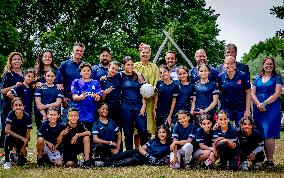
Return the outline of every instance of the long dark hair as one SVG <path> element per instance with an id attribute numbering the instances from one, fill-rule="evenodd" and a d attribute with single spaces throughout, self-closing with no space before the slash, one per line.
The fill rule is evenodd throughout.
<path id="1" fill-rule="evenodd" d="M 122 64 L 124 65 L 129 61 L 133 61 L 131 62 L 135 63 L 135 60 L 130 56 L 125 56 L 123 59 L 123 60 Z M 137 80 L 138 78 L 137 74 L 133 71 L 132 72 L 133 80 Z"/>
<path id="2" fill-rule="evenodd" d="M 159 126 L 156 131 L 155 135 L 155 139 L 158 141 L 160 141 L 158 135 L 159 129 L 164 129 L 165 130 L 167 134 L 166 143 L 169 144 L 171 143 L 171 133 L 167 125 L 165 124 L 163 124 Z"/>
<path id="3" fill-rule="evenodd" d="M 182 69 L 186 71 L 188 75 L 187 79 L 188 81 L 186 82 L 190 82 L 191 79 L 190 76 L 188 68 L 185 66 L 179 66 L 177 70 L 177 74 L 179 71 L 180 70 Z"/>
<path id="4" fill-rule="evenodd" d="M 37 58 L 35 65 L 35 75 L 37 80 L 40 79 L 44 78 L 45 76 L 44 65 L 42 60 L 43 56 L 43 55 L 45 52 L 49 52 L 51 55 L 52 60 L 50 66 L 52 69 L 56 70 L 58 68 L 56 64 L 54 62 L 54 57 L 53 52 L 49 49 L 45 49 L 45 48 L 41 50 L 38 55 Z"/>
<path id="5" fill-rule="evenodd" d="M 272 59 L 273 65 L 272 75 L 276 75 L 277 73 L 275 67 L 276 69 L 275 60 L 273 57 L 267 56 L 265 57 L 264 58 L 262 63 L 262 67 L 261 71 L 260 76 L 262 76 L 266 73 L 265 72 L 263 68 L 264 64 L 266 61 L 266 60 L 270 59 L 271 61 Z"/>

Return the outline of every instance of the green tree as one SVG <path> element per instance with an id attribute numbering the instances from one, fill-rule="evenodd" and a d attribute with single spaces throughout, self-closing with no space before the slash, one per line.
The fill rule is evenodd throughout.
<path id="1" fill-rule="evenodd" d="M 284 0 L 283 1 L 283 5 L 281 6 L 272 6 L 274 7 L 270 9 L 270 13 L 277 16 L 275 17 L 278 18 L 279 18 L 283 20 L 284 18 Z M 282 29 L 281 29 L 275 33 L 277 34 L 277 35 L 282 37 L 283 39 L 284 37 L 284 30 Z"/>

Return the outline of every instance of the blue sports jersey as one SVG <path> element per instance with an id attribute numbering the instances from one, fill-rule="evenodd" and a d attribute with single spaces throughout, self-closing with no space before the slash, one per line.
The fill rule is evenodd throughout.
<path id="1" fill-rule="evenodd" d="M 105 67 L 101 64 L 97 64 L 99 65 L 95 65 L 92 67 L 92 71 L 91 78 L 95 80 L 99 81 L 101 77 L 107 75 L 108 69 L 108 67 Z"/>
<path id="2" fill-rule="evenodd" d="M 158 94 L 157 108 L 156 109 L 157 116 L 168 116 L 168 115 L 170 112 L 172 102 L 173 98 L 175 98 L 178 96 L 179 92 L 179 87 L 177 83 L 173 81 L 169 84 L 168 85 L 163 82 L 159 80 L 157 83 L 156 87 Z"/>
<path id="3" fill-rule="evenodd" d="M 189 73 L 191 78 L 191 83 L 194 84 L 200 80 L 200 78 L 198 70 L 195 66 L 194 68 L 191 69 Z M 209 66 L 210 68 L 210 72 L 208 78 L 210 82 L 217 82 L 217 79 L 219 74 L 218 72 L 214 67 L 210 66 Z"/>
<path id="4" fill-rule="evenodd" d="M 213 137 L 213 130 L 209 130 L 211 131 L 208 133 L 205 132 L 203 128 L 201 128 L 201 127 L 197 129 L 196 132 L 195 139 L 198 146 L 200 148 L 199 144 L 202 143 L 207 146 L 210 147 L 212 147 L 212 143 L 214 142 Z"/>
<path id="5" fill-rule="evenodd" d="M 249 79 L 245 73 L 238 71 L 237 71 L 232 79 L 229 78 L 226 72 L 223 73 L 219 75 L 218 80 L 218 86 L 220 93 L 221 109 L 222 109 L 226 111 L 228 110 L 233 111 L 245 111 L 246 107 L 246 94 L 245 90 L 247 90 L 251 88 L 250 80 Z"/>
<path id="6" fill-rule="evenodd" d="M 54 84 L 63 84 L 63 78 L 61 73 L 59 69 L 57 68 L 53 68 L 55 71 L 55 77 L 56 75 L 54 82 Z M 37 81 L 37 82 L 46 83 L 45 76 L 46 71 L 40 71 L 39 78 Z"/>
<path id="7" fill-rule="evenodd" d="M 76 79 L 80 79 L 81 77 L 79 65 L 84 62 L 80 61 L 79 63 L 74 62 L 70 57 L 69 59 L 61 63 L 61 65 L 59 69 L 61 74 L 63 78 L 64 93 L 64 97 L 68 98 L 72 100 L 71 87 L 72 82 Z"/>
<path id="8" fill-rule="evenodd" d="M 135 80 L 133 76 L 131 75 L 127 75 L 122 72 L 120 74 L 122 77 L 121 90 L 122 88 L 122 100 L 125 102 L 135 103 L 139 103 L 142 104 L 142 96 L 140 93 L 140 88 L 142 85 L 142 83 L 139 83 L 137 79 Z"/>
<path id="9" fill-rule="evenodd" d="M 105 90 L 111 87 L 111 85 L 113 89 L 114 88 L 109 94 L 107 94 L 104 101 L 108 103 L 119 102 L 121 101 L 121 77 L 120 73 L 117 73 L 115 76 L 111 77 L 107 77 L 107 79 L 105 80 L 101 80 L 100 83 L 102 90 Z"/>
<path id="10" fill-rule="evenodd" d="M 9 112 L 5 123 L 11 125 L 11 126 L 10 130 L 19 135 L 23 137 L 26 137 L 27 129 L 32 129 L 32 120 L 30 116 L 25 111 L 22 118 L 21 119 L 17 119 L 17 118 L 14 111 L 13 110 Z"/>
<path id="11" fill-rule="evenodd" d="M 57 139 L 62 131 L 63 131 L 63 125 L 59 123 L 57 123 L 55 127 L 51 127 L 49 123 L 49 121 L 47 121 L 43 123 L 42 124 L 40 128 L 37 133 L 37 136 L 40 137 L 45 138 L 43 139 L 53 144 L 54 145 L 56 145 L 57 141 Z"/>
<path id="12" fill-rule="evenodd" d="M 253 130 L 250 136 L 244 134 L 242 130 L 239 130 L 238 133 L 238 142 L 239 146 L 241 149 L 241 151 L 243 146 L 245 149 L 249 149 L 246 151 L 251 152 L 257 148 L 259 146 L 264 146 L 264 138 L 263 136 L 258 130 L 254 129 Z"/>
<path id="13" fill-rule="evenodd" d="M 238 137 L 238 133 L 237 129 L 230 124 L 228 126 L 228 130 L 225 132 L 222 131 L 220 127 L 215 130 L 213 135 L 213 139 L 215 139 L 219 137 L 224 137 L 225 139 L 229 139 L 235 143 L 237 144 Z"/>
<path id="14" fill-rule="evenodd" d="M 166 143 L 167 144 L 163 144 L 157 139 L 153 139 L 149 140 L 145 145 L 147 146 L 146 152 L 150 155 L 158 159 L 161 159 L 165 157 L 170 154 L 170 145 Z"/>
<path id="15" fill-rule="evenodd" d="M 81 79 L 77 79 L 73 81 L 71 87 L 71 93 L 74 94 L 80 95 L 84 92 L 87 96 L 84 100 L 79 101 L 75 101 L 75 105 L 79 110 L 79 121 L 82 122 L 88 122 L 92 123 L 97 120 L 96 114 L 97 110 L 97 105 L 98 103 L 93 97 L 94 94 L 102 95 L 100 85 L 98 81 L 94 80 L 91 79 L 89 82 L 86 82 Z"/>
<path id="16" fill-rule="evenodd" d="M 21 85 L 12 89 L 11 90 L 12 94 L 16 97 L 20 97 L 24 105 L 24 109 L 26 113 L 27 112 L 30 116 L 32 112 L 32 105 L 34 98 L 33 91 L 31 87 L 26 87 L 25 85 Z"/>
<path id="17" fill-rule="evenodd" d="M 35 90 L 35 97 L 40 97 L 41 99 L 41 103 L 45 105 L 48 104 L 56 102 L 57 98 L 63 98 L 62 90 L 59 90 L 55 84 L 53 87 L 49 87 L 45 84 L 44 83 L 41 87 Z"/>
<path id="18" fill-rule="evenodd" d="M 120 132 L 119 128 L 115 122 L 111 119 L 108 119 L 108 123 L 106 124 L 105 124 L 99 120 L 95 122 L 93 126 L 92 133 L 93 135 L 97 135 L 98 137 L 99 138 L 107 141 L 111 141 L 116 142 L 117 133 Z"/>
<path id="19" fill-rule="evenodd" d="M 195 111 L 199 111 L 199 109 L 203 109 L 203 110 L 210 106 L 210 105 L 213 101 L 213 96 L 219 94 L 217 84 L 214 82 L 208 82 L 204 84 L 200 83 L 196 83 L 194 86 L 195 88 L 195 92 L 194 95 L 196 96 L 195 107 Z M 213 116 L 215 112 L 215 108 L 214 108 L 210 110 L 208 114 L 209 114 L 212 116 Z"/>
<path id="20" fill-rule="evenodd" d="M 178 140 L 188 140 L 186 139 L 190 138 L 194 140 L 195 138 L 195 132 L 196 130 L 194 125 L 190 123 L 189 124 L 185 129 L 179 122 L 177 122 L 174 127 L 172 135 L 172 138 L 174 138 Z"/>
<path id="21" fill-rule="evenodd" d="M 249 79 L 250 75 L 249 69 L 248 65 L 238 62 L 236 62 L 236 68 L 237 70 L 245 73 L 248 77 Z M 224 72 L 225 72 L 224 64 L 221 64 L 216 67 L 216 68 L 219 73 L 220 74 Z"/>
<path id="22" fill-rule="evenodd" d="M 190 84 L 186 85 L 183 85 L 179 80 L 177 83 L 179 87 L 179 93 L 176 100 L 175 112 L 177 112 L 182 109 L 187 111 L 189 113 L 191 108 L 190 103 L 191 97 L 194 95 L 195 89 L 194 85 Z"/>

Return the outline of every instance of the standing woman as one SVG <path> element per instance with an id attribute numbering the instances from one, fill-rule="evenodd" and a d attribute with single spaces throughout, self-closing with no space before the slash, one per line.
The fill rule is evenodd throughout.
<path id="1" fill-rule="evenodd" d="M 276 73 L 275 66 L 275 62 L 274 58 L 270 57 L 265 57 L 262 64 L 262 68 L 261 72 L 254 81 L 252 88 L 252 99 L 254 103 L 254 107 L 253 112 L 256 124 L 261 131 L 262 129 L 264 136 L 265 140 L 264 142 L 265 152 L 267 159 L 265 165 L 269 167 L 273 167 L 274 165 L 273 161 L 273 157 L 275 149 L 275 139 L 280 139 L 281 115 L 281 105 L 280 98 L 282 90 L 282 86 L 283 84 L 281 76 Z"/>
<path id="2" fill-rule="evenodd" d="M 248 75 L 240 71 L 236 70 L 236 61 L 234 57 L 233 56 L 229 56 L 225 58 L 224 62 L 224 66 L 226 70 L 226 71 L 220 74 L 217 81 L 218 81 L 218 87 L 220 92 L 221 110 L 223 110 L 227 113 L 230 120 L 231 121 L 235 121 L 235 125 L 239 128 L 239 122 L 243 116 L 244 117 L 246 118 L 250 116 L 251 112 L 250 113 L 251 90 L 251 85 L 249 80 Z"/>
<path id="3" fill-rule="evenodd" d="M 147 119 L 145 113 L 146 106 L 146 102 L 140 93 L 140 89 L 141 85 L 145 82 L 143 76 L 139 73 L 133 70 L 134 68 L 134 59 L 127 55 L 123 60 L 123 65 L 121 66 L 125 69 L 121 73 L 121 87 L 122 95 L 121 112 L 121 116 L 123 124 L 122 124 L 124 132 L 125 138 L 125 144 L 126 150 L 133 150 L 133 143 L 134 123 L 137 129 L 140 138 L 140 144 L 143 145 L 148 141 L 147 123 Z"/>
<path id="4" fill-rule="evenodd" d="M 36 81 L 38 86 L 40 86 L 46 82 L 45 79 L 45 73 L 51 69 L 52 69 L 55 71 L 56 77 L 54 83 L 55 84 L 61 84 L 59 85 L 62 89 L 63 87 L 63 79 L 61 74 L 57 66 L 54 62 L 54 57 L 53 52 L 49 49 L 43 49 L 39 52 L 35 65 L 35 74 Z"/>
<path id="5" fill-rule="evenodd" d="M 145 80 L 145 82 L 150 84 L 155 87 L 159 78 L 159 70 L 157 65 L 153 63 L 150 62 L 151 49 L 150 46 L 144 43 L 139 44 L 140 62 L 136 62 L 134 66 L 134 68 L 144 76 Z M 155 135 L 156 129 L 156 125 L 154 116 L 153 111 L 154 113 L 154 97 L 152 97 L 146 99 L 146 103 L 147 123 L 147 129 L 150 134 Z"/>
<path id="6" fill-rule="evenodd" d="M 9 56 L 5 68 L 4 66 L 4 71 L 2 75 L 1 91 L 4 96 L 3 99 L 2 107 L 3 111 L 1 115 L 1 121 L 2 127 L 1 134 L 0 147 L 3 147 L 4 140 L 5 134 L 5 121 L 8 115 L 9 111 L 11 111 L 11 100 L 7 95 L 8 92 L 13 88 L 17 86 L 20 86 L 24 80 L 23 74 L 22 72 L 23 58 L 21 53 L 17 52 L 11 52 Z"/>

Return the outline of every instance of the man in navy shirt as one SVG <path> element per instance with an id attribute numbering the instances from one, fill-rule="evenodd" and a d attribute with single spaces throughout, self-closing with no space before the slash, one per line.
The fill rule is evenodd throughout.
<path id="1" fill-rule="evenodd" d="M 75 106 L 75 104 L 72 99 L 71 89 L 71 85 L 74 80 L 77 79 L 81 78 L 79 65 L 84 62 L 81 60 L 84 53 L 85 48 L 84 44 L 76 42 L 73 47 L 72 57 L 68 58 L 67 60 L 62 62 L 60 67 L 59 69 L 61 73 L 63 78 L 64 94 L 63 104 L 65 107 L 62 114 L 62 122 L 67 122 L 67 112 L 69 108 Z"/>
<path id="2" fill-rule="evenodd" d="M 107 75 L 108 68 L 109 68 L 112 55 L 111 54 L 110 49 L 105 47 L 106 48 L 102 48 L 102 49 L 99 56 L 100 62 L 100 64 L 96 65 L 95 64 L 92 68 L 92 73 L 91 78 L 95 80 L 97 80 L 99 81 L 101 77 Z"/>
<path id="3" fill-rule="evenodd" d="M 178 68 L 176 64 L 177 62 L 176 53 L 174 51 L 170 50 L 166 52 L 166 54 L 165 58 L 167 67 L 170 69 L 170 76 L 172 80 L 178 80 L 177 68 Z"/>
<path id="4" fill-rule="evenodd" d="M 229 56 L 233 56 L 236 60 L 237 52 L 237 48 L 235 44 L 230 44 L 232 43 L 225 45 L 225 53 L 224 51 L 225 58 Z M 249 78 L 250 74 L 248 65 L 238 62 L 236 62 L 236 64 L 237 70 L 241 71 L 247 74 Z M 225 71 L 224 64 L 221 64 L 217 66 L 217 70 L 220 74 L 221 73 Z"/>
<path id="5" fill-rule="evenodd" d="M 195 55 L 196 67 L 195 67 L 190 70 L 191 82 L 193 84 L 200 80 L 200 77 L 198 71 L 198 66 L 200 65 L 207 64 L 207 58 L 206 53 L 204 49 L 200 49 L 196 51 Z M 217 70 L 214 67 L 210 66 L 210 73 L 208 77 L 210 82 L 216 82 L 219 74 Z"/>

